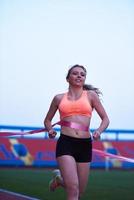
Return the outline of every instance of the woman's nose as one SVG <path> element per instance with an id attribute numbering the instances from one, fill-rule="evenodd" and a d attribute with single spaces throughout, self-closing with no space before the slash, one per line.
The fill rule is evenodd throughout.
<path id="1" fill-rule="evenodd" d="M 79 78 L 81 78 L 81 75 L 79 74 L 76 76 Z"/>

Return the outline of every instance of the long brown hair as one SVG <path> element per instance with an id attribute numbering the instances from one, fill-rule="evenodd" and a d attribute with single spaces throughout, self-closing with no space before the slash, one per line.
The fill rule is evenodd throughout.
<path id="1" fill-rule="evenodd" d="M 83 90 L 91 90 L 95 91 L 98 96 L 102 95 L 102 92 L 98 89 L 100 88 L 97 88 L 90 84 L 84 84 L 83 86 Z M 81 65 L 75 64 L 77 65 L 74 65 L 69 69 L 67 74 L 66 79 L 68 79 L 72 70 L 77 67 L 78 67 L 84 70 L 87 75 L 87 71 L 85 67 Z"/>

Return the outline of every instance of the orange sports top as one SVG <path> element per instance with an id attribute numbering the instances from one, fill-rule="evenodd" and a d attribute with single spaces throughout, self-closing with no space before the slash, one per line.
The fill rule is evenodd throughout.
<path id="1" fill-rule="evenodd" d="M 61 100 L 61 101 L 58 108 L 59 108 L 60 118 L 63 119 L 63 118 L 75 115 L 81 115 L 90 117 L 92 113 L 92 108 L 88 100 L 87 92 L 88 91 L 84 90 L 81 96 L 78 100 L 69 100 L 67 96 L 67 93 L 64 94 L 62 99 Z"/>

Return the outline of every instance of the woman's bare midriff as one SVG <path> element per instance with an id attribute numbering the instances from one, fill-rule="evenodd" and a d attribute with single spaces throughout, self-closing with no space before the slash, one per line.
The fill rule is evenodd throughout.
<path id="1" fill-rule="evenodd" d="M 68 127 L 64 126 L 62 126 L 61 129 L 61 133 L 68 136 L 72 137 L 81 138 L 89 138 L 91 137 L 90 130 L 88 131 L 83 131 Z M 71 117 L 67 117 L 63 119 L 64 121 L 75 122 L 84 126 L 89 127 L 90 125 L 90 118 L 85 116 L 69 116 Z"/>

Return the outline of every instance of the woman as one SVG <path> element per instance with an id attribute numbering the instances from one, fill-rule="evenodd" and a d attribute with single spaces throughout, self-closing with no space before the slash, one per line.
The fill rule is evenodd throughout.
<path id="1" fill-rule="evenodd" d="M 91 134 L 89 130 L 92 113 L 92 110 L 95 109 L 101 119 L 100 126 L 96 129 L 92 135 L 95 140 L 99 139 L 102 132 L 107 128 L 109 124 L 109 120 L 107 115 L 99 99 L 99 95 L 100 93 L 98 89 L 91 86 L 85 84 L 86 74 L 87 74 L 86 70 L 83 66 L 79 65 L 73 65 L 69 70 L 66 79 L 69 85 L 68 92 L 63 94 L 59 94 L 54 97 L 52 101 L 48 112 L 44 120 L 44 124 L 48 131 L 50 138 L 55 138 L 56 133 L 52 126 L 51 122 L 57 110 L 59 110 L 61 122 L 61 133 L 59 138 L 57 142 L 56 151 L 56 158 L 60 169 L 61 175 L 56 170 L 56 176 L 52 180 L 50 184 L 50 189 L 53 190 L 60 185 L 64 187 L 66 191 L 67 195 L 67 200 L 76 200 L 80 199 L 86 188 L 88 181 L 89 170 L 92 157 L 92 143 Z"/>

